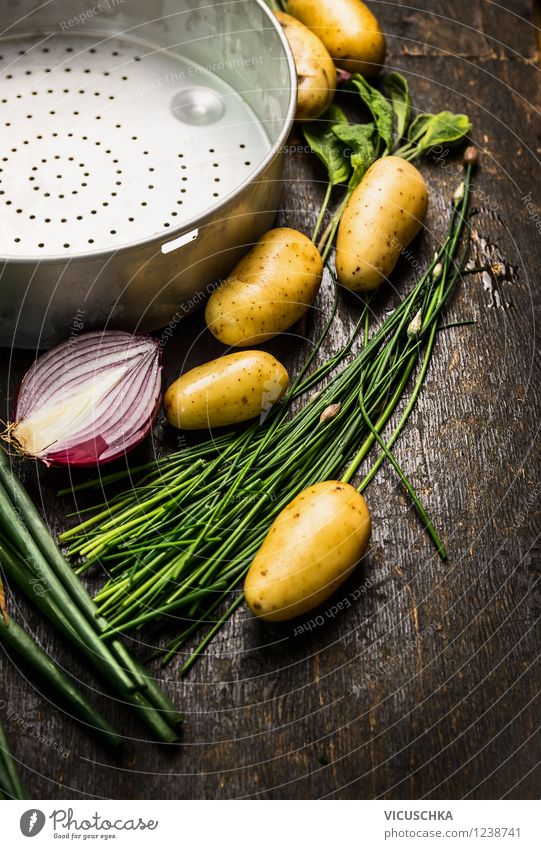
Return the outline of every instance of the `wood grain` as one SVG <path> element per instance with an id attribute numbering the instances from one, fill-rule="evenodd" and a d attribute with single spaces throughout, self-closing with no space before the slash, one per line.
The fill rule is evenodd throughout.
<path id="1" fill-rule="evenodd" d="M 51 707 L 55 694 L 45 694 L 1 655 L 0 713 L 34 798 L 116 797 L 121 798 L 538 798 L 540 778 L 539 620 L 541 615 L 539 525 L 539 362 L 536 358 L 541 237 L 523 198 L 531 191 L 538 213 L 541 97 L 532 6 L 525 0 L 497 4 L 488 0 L 386 2 L 373 3 L 390 43 L 387 65 L 408 74 L 418 109 L 434 111 L 444 108 L 468 112 L 474 123 L 473 136 L 485 152 L 476 180 L 473 263 L 488 266 L 486 273 L 467 276 L 447 312 L 448 320 L 475 319 L 475 325 L 443 331 L 420 402 L 397 448 L 397 456 L 442 531 L 450 555 L 447 564 L 438 560 L 393 473 L 385 466 L 366 494 L 374 516 L 374 536 L 367 567 L 338 592 L 344 600 L 361 587 L 361 599 L 310 632 L 295 636 L 296 623 L 268 626 L 255 621 L 241 608 L 184 681 L 179 680 L 175 664 L 160 675 L 187 715 L 181 747 L 169 749 L 146 742 L 143 728 L 77 663 L 17 596 L 10 603 L 12 610 L 91 692 L 130 741 L 114 759 L 69 718 Z M 281 223 L 309 232 L 323 191 L 322 174 L 310 156 L 294 151 L 287 156 Z M 432 196 L 427 230 L 414 245 L 416 257 L 425 263 L 444 230 L 448 200 L 457 182 L 458 155 L 452 153 L 444 162 L 423 165 Z M 221 351 L 205 334 L 201 314 L 184 320 L 166 354 L 166 377 L 175 377 L 183 363 L 193 364 Z M 69 501 L 54 497 L 66 475 L 23 465 L 21 473 L 54 532 L 66 526 Z M 326 286 L 304 331 L 267 346 L 295 369 L 329 304 Z M 3 418 L 19 379 L 33 358 L 26 352 L 2 353 Z M 351 325 L 357 307 L 344 299 L 327 352 L 337 347 Z M 403 292 L 413 281 L 412 269 L 403 261 L 393 282 Z M 155 443 L 174 444 L 177 437 L 159 423 Z"/>

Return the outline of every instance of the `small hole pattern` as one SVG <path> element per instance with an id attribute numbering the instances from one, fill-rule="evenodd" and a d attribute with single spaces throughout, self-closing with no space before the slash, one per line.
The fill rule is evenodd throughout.
<path id="1" fill-rule="evenodd" d="M 5 141 L 0 159 L 0 256 L 7 257 L 73 256 L 103 250 L 116 250 L 162 235 L 166 242 L 191 218 L 202 215 L 247 181 L 271 149 L 264 127 L 241 96 L 216 75 L 186 59 L 157 51 L 142 54 L 141 46 L 123 38 L 97 43 L 90 37 L 65 33 L 48 37 L 46 47 L 20 38 L 0 42 L 0 127 Z M 224 115 L 214 124 L 199 126 L 182 122 L 171 110 L 171 101 L 183 86 L 211 88 L 225 103 Z"/>

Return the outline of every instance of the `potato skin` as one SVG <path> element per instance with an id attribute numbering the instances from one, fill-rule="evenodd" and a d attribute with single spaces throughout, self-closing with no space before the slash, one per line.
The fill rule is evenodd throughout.
<path id="1" fill-rule="evenodd" d="M 426 184 L 420 172 L 410 163 L 398 157 L 388 156 L 378 160 L 369 168 L 364 177 L 353 193 L 343 214 L 338 230 L 336 252 L 336 269 L 341 284 L 355 292 L 369 291 L 377 288 L 392 272 L 401 253 L 421 229 L 427 212 L 428 196 Z"/>
<path id="2" fill-rule="evenodd" d="M 358 72 L 367 78 L 377 75 L 385 59 L 385 39 L 377 19 L 361 0 L 288 0 L 288 12 L 310 28 L 321 40 L 338 66 L 353 73 Z"/>
<path id="3" fill-rule="evenodd" d="M 205 317 L 209 329 L 218 340 L 229 346 L 244 347 L 262 343 L 293 325 L 308 309 L 317 295 L 323 274 L 323 264 L 317 248 L 301 232 L 288 228 L 278 228 L 267 232 L 237 265 L 229 276 L 211 296 L 206 306 Z"/>
<path id="4" fill-rule="evenodd" d="M 165 392 L 163 404 L 167 420 L 175 427 L 186 430 L 198 430 L 235 424 L 259 416 L 282 397 L 289 383 L 288 373 L 282 364 L 268 353 L 260 351 L 244 351 L 234 353 L 208 362 L 181 375 Z"/>
<path id="5" fill-rule="evenodd" d="M 276 518 L 250 567 L 245 582 L 245 599 L 251 611 L 260 618 L 270 621 L 283 621 L 305 614 L 326 600 L 350 574 L 366 550 L 370 538 L 371 526 L 370 514 L 364 498 L 350 485 L 339 481 L 324 481 L 307 488 L 288 504 Z"/>
<path id="6" fill-rule="evenodd" d="M 295 118 L 300 121 L 314 119 L 320 116 L 329 106 L 333 99 L 336 87 L 336 69 L 333 61 L 322 41 L 306 26 L 290 15 L 282 12 L 276 12 L 275 14 L 283 29 L 294 56 L 297 73 L 298 96 Z"/>

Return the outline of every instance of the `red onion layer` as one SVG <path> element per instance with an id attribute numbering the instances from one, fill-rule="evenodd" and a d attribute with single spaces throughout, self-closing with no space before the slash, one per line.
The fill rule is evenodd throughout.
<path id="1" fill-rule="evenodd" d="M 14 424 L 9 427 L 9 439 L 25 454 L 51 465 L 91 466 L 110 462 L 138 445 L 149 432 L 158 412 L 161 398 L 161 351 L 158 342 L 151 337 L 118 331 L 86 333 L 65 342 L 38 358 L 22 380 L 17 399 Z"/>

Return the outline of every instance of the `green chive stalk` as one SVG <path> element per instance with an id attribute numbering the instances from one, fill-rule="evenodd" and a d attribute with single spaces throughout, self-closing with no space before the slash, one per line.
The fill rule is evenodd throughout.
<path id="1" fill-rule="evenodd" d="M 29 798 L 19 776 L 8 742 L 2 723 L 0 722 L 0 799 L 23 800 Z"/>

